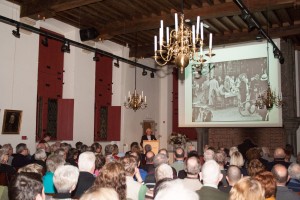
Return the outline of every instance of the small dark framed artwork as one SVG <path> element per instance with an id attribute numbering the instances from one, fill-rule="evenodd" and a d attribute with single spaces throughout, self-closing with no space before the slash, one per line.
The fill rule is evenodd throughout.
<path id="1" fill-rule="evenodd" d="M 22 111 L 20 110 L 9 110 L 5 109 L 4 112 L 3 122 L 2 129 L 2 134 L 19 134 L 20 132 L 21 123 L 22 119 Z"/>

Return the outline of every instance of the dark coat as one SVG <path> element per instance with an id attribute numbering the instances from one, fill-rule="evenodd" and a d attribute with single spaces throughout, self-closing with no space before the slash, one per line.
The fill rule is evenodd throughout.
<path id="1" fill-rule="evenodd" d="M 196 192 L 199 196 L 201 200 L 227 200 L 228 198 L 228 194 L 225 193 L 215 188 L 207 186 L 203 186 L 201 189 L 196 191 Z"/>
<path id="2" fill-rule="evenodd" d="M 94 175 L 88 172 L 80 172 L 79 175 L 78 181 L 77 185 L 75 189 L 72 193 L 72 197 L 75 198 L 80 198 L 82 194 L 92 186 L 95 180 L 95 179 Z"/>
<path id="3" fill-rule="evenodd" d="M 147 135 L 143 135 L 141 139 L 141 141 L 140 145 L 143 146 L 143 140 L 148 140 Z M 153 135 L 151 135 L 151 140 L 157 140 L 155 136 Z"/>

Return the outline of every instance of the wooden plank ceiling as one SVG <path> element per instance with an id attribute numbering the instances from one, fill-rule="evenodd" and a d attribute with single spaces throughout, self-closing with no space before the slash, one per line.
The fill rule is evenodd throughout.
<path id="1" fill-rule="evenodd" d="M 161 18 L 165 25 L 174 28 L 174 13 L 183 11 L 185 18 L 192 20 L 188 23 L 194 25 L 198 14 L 207 26 L 210 26 L 205 29 L 206 36 L 210 31 L 214 36 L 213 46 L 250 41 L 255 41 L 258 34 L 257 29 L 248 33 L 248 26 L 242 18 L 241 11 L 235 3 L 231 0 L 41 0 L 8 0 L 11 2 L 21 5 L 21 17 L 29 17 L 38 20 L 53 18 L 82 29 L 93 27 L 97 29 L 100 34 L 97 39 L 112 41 L 130 48 L 130 55 L 140 57 L 149 57 L 153 55 L 153 36 L 158 35 Z M 296 49 L 300 50 L 300 0 L 243 0 L 243 2 L 263 28 L 267 31 L 271 38 L 275 38 L 290 39 L 295 45 Z"/>

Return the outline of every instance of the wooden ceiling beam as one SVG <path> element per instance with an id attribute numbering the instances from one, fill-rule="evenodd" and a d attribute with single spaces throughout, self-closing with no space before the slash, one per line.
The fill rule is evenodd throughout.
<path id="1" fill-rule="evenodd" d="M 137 19 L 133 21 L 124 21 L 122 22 L 118 21 L 112 22 L 105 26 L 100 28 L 100 38 L 107 39 L 113 37 L 114 35 L 118 35 L 124 33 L 122 27 L 126 26 L 126 33 L 129 33 L 137 31 L 146 30 L 157 29 L 160 25 L 160 20 L 164 20 L 164 25 L 169 26 L 174 24 L 174 13 L 170 13 L 160 16 L 153 16 L 150 18 L 145 18 Z M 227 3 L 219 4 L 212 6 L 204 7 L 196 9 L 190 10 L 185 10 L 185 18 L 194 18 L 201 13 L 202 20 L 205 19 L 215 18 L 218 17 L 231 16 L 240 14 L 240 9 L 232 1 Z M 280 7 L 285 8 L 292 7 L 294 4 L 294 0 L 286 0 L 283 2 L 280 0 L 273 0 L 272 5 L 270 5 L 267 1 L 257 0 L 252 0 L 251 12 L 261 11 L 268 6 L 268 9 L 271 9 Z M 136 27 L 140 27 L 137 30 Z"/>
<path id="2" fill-rule="evenodd" d="M 215 35 L 213 45 L 216 46 L 226 45 L 231 44 L 235 44 L 244 42 L 255 41 L 256 35 L 257 35 L 257 31 L 248 32 L 244 31 L 246 32 L 240 32 L 229 34 L 224 35 L 220 34 Z M 299 35 L 300 33 L 300 25 L 294 25 L 296 26 L 285 27 L 284 29 L 281 27 L 276 28 L 272 28 L 269 30 L 269 34 L 271 38 L 281 38 Z M 154 47 L 153 43 L 150 45 L 144 46 L 140 48 L 139 47 L 139 52 L 137 52 L 137 57 L 149 57 L 153 56 L 154 52 Z M 130 53 L 129 51 L 130 56 L 134 56 L 130 49 Z"/>
<path id="3" fill-rule="evenodd" d="M 37 17 L 39 16 L 47 18 L 55 16 L 56 12 L 59 12 L 64 11 L 83 6 L 96 3 L 103 1 L 104 0 L 67 0 L 69 1 L 61 0 L 46 0 L 48 1 L 42 0 L 44 1 L 22 1 L 25 2 L 21 4 L 21 12 L 20 16 L 23 17 L 29 17 L 37 20 L 41 18 Z M 13 0 L 9 1 L 13 2 Z"/>

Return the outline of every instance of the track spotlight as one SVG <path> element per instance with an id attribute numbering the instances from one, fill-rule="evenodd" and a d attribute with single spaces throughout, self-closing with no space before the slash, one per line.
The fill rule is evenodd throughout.
<path id="1" fill-rule="evenodd" d="M 273 49 L 274 58 L 278 59 L 280 57 L 280 53 L 278 49 Z"/>
<path id="2" fill-rule="evenodd" d="M 261 41 L 263 39 L 263 35 L 262 35 L 261 31 L 258 31 L 258 33 L 256 37 L 257 42 L 258 41 Z"/>
<path id="3" fill-rule="evenodd" d="M 97 62 L 101 59 L 97 56 L 97 52 L 95 50 L 95 54 L 93 58 L 93 61 Z"/>
<path id="4" fill-rule="evenodd" d="M 13 30 L 12 33 L 16 38 L 20 38 L 20 35 L 19 26 L 16 26 L 16 30 Z"/>
<path id="5" fill-rule="evenodd" d="M 46 47 L 48 47 L 48 37 L 46 36 L 45 35 L 44 39 L 41 40 L 42 45 Z"/>
<path id="6" fill-rule="evenodd" d="M 154 72 L 152 71 L 150 75 L 151 78 L 154 78 Z"/>
<path id="7" fill-rule="evenodd" d="M 117 58 L 117 62 L 114 63 L 114 65 L 115 67 L 119 67 L 119 60 Z"/>
<path id="8" fill-rule="evenodd" d="M 147 74 L 147 72 L 144 68 L 142 74 L 144 76 L 148 75 Z"/>
<path id="9" fill-rule="evenodd" d="M 62 52 L 66 53 L 70 53 L 70 45 L 68 41 L 65 41 L 62 46 L 61 49 Z"/>

